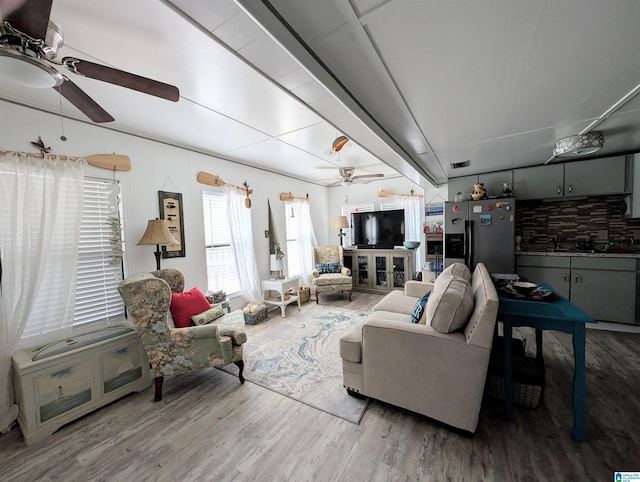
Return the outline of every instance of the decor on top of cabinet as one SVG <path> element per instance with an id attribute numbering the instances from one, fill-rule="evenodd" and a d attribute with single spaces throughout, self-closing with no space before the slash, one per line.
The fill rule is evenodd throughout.
<path id="1" fill-rule="evenodd" d="M 486 191 L 484 187 L 484 183 L 474 183 L 474 188 L 471 194 L 472 199 L 476 201 L 484 199 L 487 197 Z"/>
<path id="2" fill-rule="evenodd" d="M 515 197 L 514 193 L 511 187 L 506 183 L 502 183 L 502 189 L 499 197 L 504 198 L 508 198 Z"/>

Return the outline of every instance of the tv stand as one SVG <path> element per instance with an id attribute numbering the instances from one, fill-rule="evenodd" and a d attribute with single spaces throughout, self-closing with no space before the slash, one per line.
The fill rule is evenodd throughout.
<path id="1" fill-rule="evenodd" d="M 385 294 L 391 291 L 404 289 L 404 283 L 415 278 L 415 251 L 406 249 L 359 248 L 355 249 L 344 248 L 343 265 L 352 270 L 353 289 L 357 291 Z"/>

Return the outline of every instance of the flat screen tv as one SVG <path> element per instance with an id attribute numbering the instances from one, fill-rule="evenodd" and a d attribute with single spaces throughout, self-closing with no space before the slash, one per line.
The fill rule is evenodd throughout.
<path id="1" fill-rule="evenodd" d="M 366 212 L 360 212 L 352 213 L 351 225 L 352 227 L 352 245 L 362 248 L 369 248 L 390 249 L 396 246 L 402 246 L 404 241 L 404 209 L 397 210 Z"/>

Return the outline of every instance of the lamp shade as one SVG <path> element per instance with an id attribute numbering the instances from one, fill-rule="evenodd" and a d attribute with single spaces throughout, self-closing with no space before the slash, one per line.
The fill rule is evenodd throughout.
<path id="1" fill-rule="evenodd" d="M 138 245 L 174 245 L 179 243 L 171 233 L 165 220 L 161 219 L 157 219 L 153 220 L 149 220 L 145 233 L 137 244 Z"/>
<path id="2" fill-rule="evenodd" d="M 270 257 L 270 270 L 273 271 L 280 271 L 284 269 L 284 265 L 283 260 L 282 258 L 278 258 L 276 254 L 271 254 Z"/>
<path id="3" fill-rule="evenodd" d="M 346 216 L 335 216 L 334 221 L 334 228 L 339 229 L 348 228 L 349 224 L 348 220 Z"/>
<path id="4" fill-rule="evenodd" d="M 602 132 L 598 131 L 593 131 L 581 135 L 577 135 L 566 137 L 557 141 L 554 148 L 553 153 L 554 157 L 574 157 L 592 154 L 600 150 L 604 145 L 604 136 Z"/>

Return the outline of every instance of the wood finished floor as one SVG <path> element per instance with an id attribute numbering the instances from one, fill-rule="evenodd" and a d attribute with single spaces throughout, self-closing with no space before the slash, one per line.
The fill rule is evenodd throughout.
<path id="1" fill-rule="evenodd" d="M 127 396 L 66 426 L 47 439 L 27 448 L 18 427 L 0 437 L 0 481 L 62 480 L 67 481 L 188 481 L 193 480 L 230 481 L 413 481 L 612 481 L 614 471 L 640 471 L 640 334 L 591 330 L 587 331 L 587 442 L 578 445 L 571 440 L 572 415 L 570 389 L 573 370 L 571 338 L 563 333 L 545 332 L 546 391 L 544 403 L 536 410 L 516 409 L 516 423 L 504 422 L 501 402 L 485 396 L 478 429 L 473 439 L 462 436 L 425 417 L 373 400 L 358 426 L 248 382 L 241 386 L 235 377 L 216 369 L 205 369 L 165 380 L 164 400 L 154 404 L 152 388 Z M 367 311 L 381 296 L 354 292 L 352 303 L 338 295 L 322 295 L 321 304 Z M 279 310 L 273 310 L 266 321 L 248 329 L 248 335 L 267 329 L 281 319 Z M 287 317 L 297 314 L 294 304 L 287 307 Z"/>

